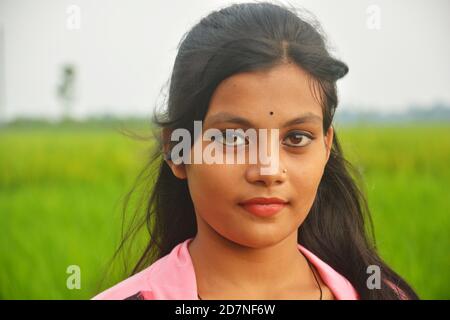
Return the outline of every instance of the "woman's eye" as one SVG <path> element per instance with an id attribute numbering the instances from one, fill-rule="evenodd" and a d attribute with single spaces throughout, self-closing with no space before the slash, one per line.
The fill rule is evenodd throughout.
<path id="1" fill-rule="evenodd" d="M 289 146 L 296 147 L 303 147 L 309 144 L 313 139 L 312 137 L 304 133 L 300 132 L 294 132 L 290 134 L 286 137 L 285 141 L 290 141 L 286 144 Z"/>
<path id="2" fill-rule="evenodd" d="M 247 144 L 247 141 L 245 137 L 237 132 L 233 131 L 221 131 L 222 134 L 218 136 L 218 142 L 231 147 L 238 146 L 243 144 Z"/>

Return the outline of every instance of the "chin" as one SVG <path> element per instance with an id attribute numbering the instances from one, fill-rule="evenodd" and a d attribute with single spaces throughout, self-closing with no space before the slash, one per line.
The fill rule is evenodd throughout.
<path id="1" fill-rule="evenodd" d="M 228 239 L 241 246 L 257 249 L 258 248 L 262 248 L 274 245 L 282 241 L 287 236 L 280 234 L 279 230 L 274 230 L 270 232 L 262 230 L 253 232 L 249 232 L 249 229 L 244 234 L 240 234 Z"/>

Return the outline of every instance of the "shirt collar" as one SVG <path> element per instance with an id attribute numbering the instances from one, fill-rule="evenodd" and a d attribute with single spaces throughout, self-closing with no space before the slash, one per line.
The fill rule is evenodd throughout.
<path id="1" fill-rule="evenodd" d="M 190 254 L 188 250 L 188 245 L 194 238 L 190 238 L 175 246 L 169 254 L 158 260 L 148 268 L 147 277 L 147 283 L 151 292 L 143 292 L 144 297 L 150 295 L 152 299 L 175 300 L 198 300 L 196 278 L 194 269 Z M 298 244 L 298 248 L 317 270 L 321 278 L 334 295 L 335 299 L 340 300 L 354 300 L 359 299 L 357 292 L 348 280 L 302 245 Z"/>

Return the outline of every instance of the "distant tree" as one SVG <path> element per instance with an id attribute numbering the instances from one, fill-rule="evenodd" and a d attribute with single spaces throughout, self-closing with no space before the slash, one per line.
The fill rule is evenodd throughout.
<path id="1" fill-rule="evenodd" d="M 63 118 L 63 120 L 67 120 L 70 118 L 73 107 L 75 100 L 75 91 L 76 73 L 76 69 L 75 65 L 70 64 L 66 64 L 62 66 L 61 71 L 60 81 L 57 87 L 57 95 L 61 103 Z"/>

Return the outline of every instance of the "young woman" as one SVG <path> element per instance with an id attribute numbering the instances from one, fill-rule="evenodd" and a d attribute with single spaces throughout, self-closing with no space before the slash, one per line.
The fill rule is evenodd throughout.
<path id="1" fill-rule="evenodd" d="M 413 289 L 378 256 L 373 239 L 369 212 L 363 195 L 352 177 L 350 164 L 344 159 L 332 121 L 338 103 L 336 81 L 347 74 L 348 66 L 330 55 L 318 24 L 309 23 L 294 10 L 278 5 L 260 2 L 236 4 L 211 13 L 192 28 L 181 41 L 171 77 L 167 108 L 161 113 L 155 110 L 154 121 L 158 126 L 159 143 L 148 167 L 158 169 L 151 193 L 148 197 L 145 221 L 149 230 L 149 241 L 130 277 L 94 297 L 95 299 L 418 299 Z M 173 134 L 178 128 L 191 136 L 189 155 L 196 152 L 203 156 L 211 145 L 224 147 L 223 153 L 249 155 L 251 140 L 238 132 L 250 129 L 278 131 L 278 138 L 266 144 L 271 161 L 276 161 L 275 169 L 268 174 L 261 169 L 265 166 L 260 159 L 253 163 L 187 162 L 186 151 L 174 160 Z M 223 135 L 209 140 L 195 133 L 195 121 L 201 121 L 201 130 L 216 129 Z M 380 273 L 369 273 L 372 269 Z"/>

